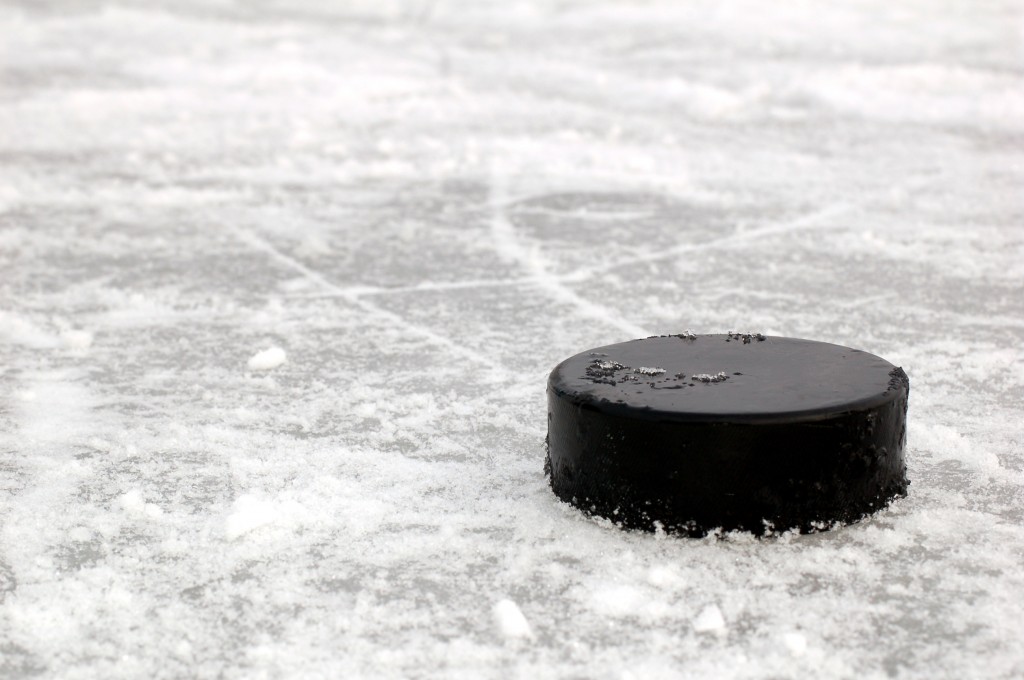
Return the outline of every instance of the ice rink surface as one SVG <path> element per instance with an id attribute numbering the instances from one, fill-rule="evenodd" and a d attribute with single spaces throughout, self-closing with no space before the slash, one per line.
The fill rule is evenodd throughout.
<path id="1" fill-rule="evenodd" d="M 1021 2 L 681 3 L 219 2 L 123 3 L 20 0 L 0 8 L 0 678 L 1021 678 L 1024 674 L 1024 30 Z M 546 375 L 559 360 L 592 346 L 682 329 L 755 331 L 854 345 L 902 365 L 910 377 L 909 496 L 870 520 L 828 533 L 757 540 L 745 534 L 694 540 L 620 531 L 555 500 L 542 473 Z"/>

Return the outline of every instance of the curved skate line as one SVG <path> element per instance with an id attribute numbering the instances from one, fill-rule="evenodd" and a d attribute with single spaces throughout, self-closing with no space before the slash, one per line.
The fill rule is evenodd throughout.
<path id="1" fill-rule="evenodd" d="M 531 274 L 530 278 L 557 300 L 567 303 L 583 315 L 613 326 L 634 338 L 653 335 L 645 329 L 618 317 L 614 311 L 582 297 L 563 283 L 564 279 L 551 273 L 547 262 L 538 248 L 529 248 L 520 238 L 505 211 L 507 200 L 507 188 L 504 174 L 492 169 L 490 198 L 491 212 L 490 229 L 492 241 L 499 256 L 510 256 Z"/>
<path id="2" fill-rule="evenodd" d="M 504 279 L 480 279 L 444 282 L 424 281 L 413 285 L 392 287 L 360 286 L 343 287 L 332 285 L 326 293 L 289 295 L 290 298 L 308 298 L 370 296 L 423 292 L 441 292 L 451 290 L 467 290 L 515 285 L 536 285 L 580 308 L 588 307 L 603 320 L 633 332 L 640 330 L 637 326 L 615 318 L 610 311 L 581 297 L 563 284 L 583 282 L 602 274 L 626 267 L 663 261 L 682 256 L 702 253 L 762 238 L 813 229 L 821 229 L 819 221 L 849 212 L 854 206 L 843 203 L 833 204 L 780 224 L 731 233 L 699 243 L 680 244 L 663 250 L 626 257 L 598 266 L 580 268 L 562 275 L 552 274 L 539 250 L 526 248 L 504 212 L 505 206 L 515 202 L 503 198 L 492 201 L 491 234 L 504 253 L 511 255 L 531 272 L 528 276 Z"/>

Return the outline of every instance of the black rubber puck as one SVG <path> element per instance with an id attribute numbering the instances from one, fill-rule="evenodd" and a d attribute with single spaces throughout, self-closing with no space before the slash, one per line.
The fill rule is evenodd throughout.
<path id="1" fill-rule="evenodd" d="M 606 517 L 624 527 L 702 535 L 716 529 L 752 531 L 756 534 L 793 529 L 808 532 L 858 520 L 905 493 L 908 483 L 904 458 L 909 381 L 903 370 L 872 354 L 832 344 L 799 339 L 740 334 L 696 335 L 688 334 L 641 339 L 597 348 L 567 359 L 554 369 L 548 381 L 548 453 L 546 468 L 555 494 L 586 512 Z"/>

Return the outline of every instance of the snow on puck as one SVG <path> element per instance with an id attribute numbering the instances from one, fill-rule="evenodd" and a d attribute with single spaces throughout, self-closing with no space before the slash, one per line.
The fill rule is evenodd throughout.
<path id="1" fill-rule="evenodd" d="M 563 361 L 551 372 L 548 383 L 548 429 L 546 470 L 555 495 L 587 512 L 605 517 L 622 526 L 702 536 L 715 529 L 751 531 L 756 534 L 793 529 L 807 532 L 857 520 L 905 494 L 908 483 L 904 458 L 909 381 L 903 370 L 872 354 L 832 344 L 801 339 L 745 334 L 696 335 L 688 333 L 629 341 L 587 351 Z"/>

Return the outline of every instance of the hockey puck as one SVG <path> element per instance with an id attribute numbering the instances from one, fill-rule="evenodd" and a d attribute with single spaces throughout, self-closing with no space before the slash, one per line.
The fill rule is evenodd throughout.
<path id="1" fill-rule="evenodd" d="M 875 355 L 842 346 L 801 339 L 744 334 L 695 335 L 688 333 L 629 341 L 585 351 L 558 364 L 548 380 L 548 429 L 546 469 L 554 494 L 586 512 L 608 518 L 621 526 L 702 536 L 715 529 L 749 531 L 757 534 L 794 529 L 807 533 L 858 520 L 905 493 L 908 483 L 904 458 L 909 381 L 904 371 Z"/>

